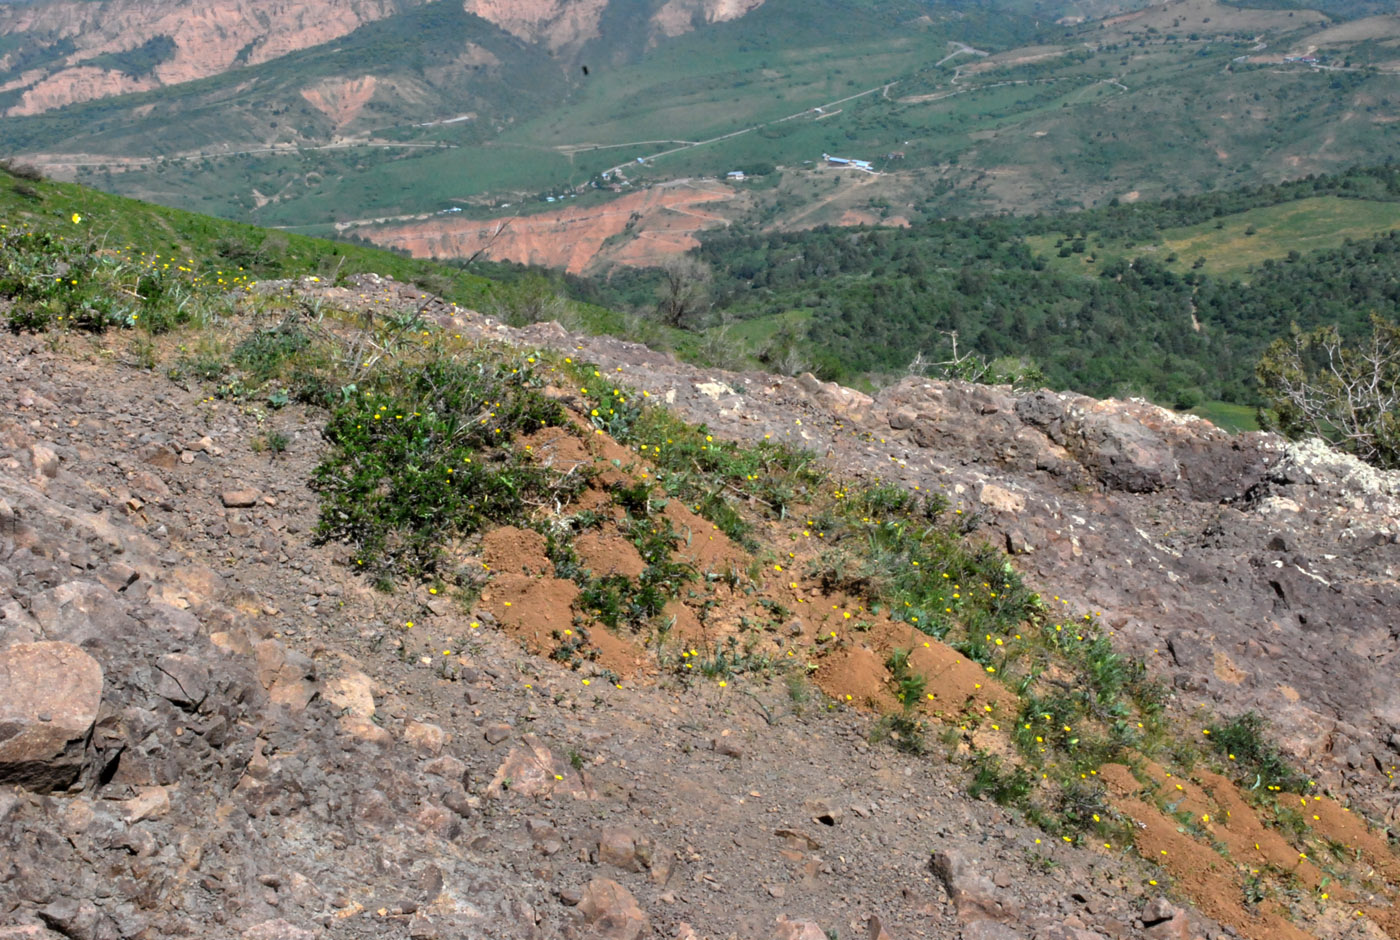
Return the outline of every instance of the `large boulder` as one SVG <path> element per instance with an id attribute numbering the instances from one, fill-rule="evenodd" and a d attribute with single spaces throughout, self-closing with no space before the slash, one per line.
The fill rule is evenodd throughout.
<path id="1" fill-rule="evenodd" d="M 578 907 L 589 930 L 586 936 L 592 940 L 637 940 L 650 934 L 650 921 L 631 893 L 619 884 L 609 879 L 598 878 L 592 880 L 585 889 Z"/>
<path id="2" fill-rule="evenodd" d="M 101 703 L 104 678 L 100 665 L 78 646 L 63 642 L 21 643 L 0 652 L 0 783 L 18 784 L 37 791 L 67 788 L 77 779 L 86 762 L 88 741 Z"/>
<path id="3" fill-rule="evenodd" d="M 1013 897 L 998 890 L 992 880 L 984 875 L 978 864 L 965 853 L 949 847 L 935 852 L 931 862 L 932 869 L 942 883 L 960 921 L 967 924 L 979 921 L 1010 922 L 1017 920 L 1020 913 L 1019 906 Z"/>

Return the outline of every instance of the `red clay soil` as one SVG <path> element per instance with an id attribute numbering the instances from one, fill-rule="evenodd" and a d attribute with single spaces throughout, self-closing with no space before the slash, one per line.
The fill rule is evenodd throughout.
<path id="1" fill-rule="evenodd" d="M 889 687 L 890 676 L 882 658 L 868 647 L 856 646 L 840 650 L 821 659 L 819 667 L 813 677 L 820 689 L 836 701 L 859 707 L 885 712 L 898 711 L 899 703 Z"/>
<path id="2" fill-rule="evenodd" d="M 718 631 L 703 624 L 694 610 L 680 600 L 671 600 L 663 610 L 663 620 L 672 621 L 667 637 L 667 642 L 678 649 L 692 650 L 714 649 L 719 640 Z"/>
<path id="3" fill-rule="evenodd" d="M 645 652 L 630 640 L 614 633 L 601 624 L 596 624 L 587 631 L 589 646 L 596 651 L 597 657 L 595 661 L 600 667 L 611 671 L 624 678 L 632 678 L 653 670 Z"/>
<path id="4" fill-rule="evenodd" d="M 985 669 L 943 643 L 923 637 L 912 646 L 909 662 L 910 669 L 922 675 L 926 683 L 923 710 L 933 717 L 950 717 L 966 708 L 980 709 L 989 704 L 1004 714 L 1009 710 L 1013 715 L 1019 703 L 1009 689 L 987 676 Z"/>
<path id="5" fill-rule="evenodd" d="M 632 544 L 616 534 L 600 532 L 589 532 L 580 536 L 574 541 L 573 548 L 581 563 L 596 577 L 618 575 L 631 579 L 637 579 L 646 569 L 646 563 Z"/>
<path id="6" fill-rule="evenodd" d="M 1259 914 L 1250 914 L 1243 902 L 1243 887 L 1236 868 L 1212 848 L 1183 832 L 1177 820 L 1160 812 L 1156 807 L 1140 799 L 1130 798 L 1119 801 L 1117 808 L 1136 823 L 1135 847 L 1143 857 L 1155 861 L 1171 875 L 1175 889 L 1190 897 L 1204 913 L 1256 940 L 1310 940 L 1311 935 L 1288 922 L 1278 911 L 1272 902 L 1261 903 Z"/>
<path id="7" fill-rule="evenodd" d="M 581 440 L 564 428 L 548 426 L 522 438 L 521 443 L 534 461 L 540 465 L 564 473 L 569 473 L 592 462 L 593 458 Z"/>
<path id="8" fill-rule="evenodd" d="M 483 539 L 482 552 L 485 563 L 492 571 L 502 575 L 531 575 L 538 576 L 553 572 L 553 566 L 546 555 L 546 538 L 536 531 L 508 526 L 490 531 Z"/>
<path id="9" fill-rule="evenodd" d="M 563 269 L 576 274 L 583 272 L 603 249 L 605 240 L 630 232 L 635 236 L 627 248 L 616 253 L 616 260 L 629 265 L 650 266 L 699 245 L 693 234 L 725 224 L 725 219 L 700 207 L 734 198 L 733 189 L 715 181 L 683 181 L 629 193 L 601 204 L 567 207 L 548 212 L 490 220 L 438 217 L 419 222 L 358 230 L 375 244 L 405 251 L 416 257 L 451 258 L 469 257 L 485 249 L 486 257 Z"/>
<path id="10" fill-rule="evenodd" d="M 692 511 L 679 500 L 671 499 L 661 512 L 684 541 L 676 553 L 679 559 L 694 566 L 700 573 L 715 572 L 724 572 L 743 565 L 748 558 L 747 554 L 712 523 Z"/>
<path id="11" fill-rule="evenodd" d="M 1176 887 L 1193 898 L 1204 912 L 1248 936 L 1262 940 L 1313 937 L 1287 920 L 1285 909 L 1276 901 L 1265 899 L 1253 910 L 1243 903 L 1242 871 L 1207 844 L 1187 834 L 1178 820 L 1137 795 L 1155 789 L 1172 813 L 1186 812 L 1213 842 L 1223 843 L 1230 859 L 1253 874 L 1265 873 L 1268 879 L 1296 879 L 1297 885 L 1314 893 L 1319 904 L 1326 906 L 1319 923 L 1341 929 L 1356 916 L 1368 917 L 1391 938 L 1399 935 L 1400 919 L 1391 907 L 1372 907 L 1361 902 L 1356 893 L 1324 870 L 1325 860 L 1313 858 L 1284 839 L 1278 830 L 1268 827 L 1254 808 L 1244 801 L 1237 786 L 1227 778 L 1203 768 L 1194 769 L 1189 777 L 1148 762 L 1142 771 L 1150 782 L 1144 786 L 1124 765 L 1106 764 L 1099 772 L 1115 799 L 1115 806 L 1139 826 L 1135 842 L 1140 855 L 1161 865 L 1173 877 Z M 1382 839 L 1370 832 L 1362 819 L 1328 798 L 1278 794 L 1279 804 L 1299 810 L 1317 835 L 1342 843 L 1348 850 L 1359 850 L 1366 863 L 1393 884 L 1399 864 Z"/>
<path id="12" fill-rule="evenodd" d="M 537 655 L 548 656 L 574 626 L 573 604 L 579 593 L 578 587 L 571 581 L 549 577 L 535 577 L 511 574 L 502 574 L 495 577 L 481 596 L 483 606 L 490 611 L 504 630 L 522 641 L 528 650 Z"/>

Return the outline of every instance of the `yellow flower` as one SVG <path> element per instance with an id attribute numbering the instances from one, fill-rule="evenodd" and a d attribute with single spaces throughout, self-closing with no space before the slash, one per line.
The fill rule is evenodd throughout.
<path id="1" fill-rule="evenodd" d="M 81 214 L 74 212 L 71 217 L 72 224 L 77 224 L 81 223 L 82 219 Z"/>

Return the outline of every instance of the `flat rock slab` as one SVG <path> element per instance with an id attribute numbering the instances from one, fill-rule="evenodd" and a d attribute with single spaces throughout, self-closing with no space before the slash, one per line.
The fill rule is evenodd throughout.
<path id="1" fill-rule="evenodd" d="M 257 505 L 261 494 L 255 489 L 246 488 L 222 491 L 221 498 L 222 505 L 226 508 L 249 508 Z"/>
<path id="2" fill-rule="evenodd" d="M 60 641 L 19 644 L 0 652 L 0 783 L 18 784 L 34 790 L 51 790 L 70 786 L 84 767 L 87 742 L 97 715 L 102 695 L 104 679 L 100 665 L 78 646 Z"/>

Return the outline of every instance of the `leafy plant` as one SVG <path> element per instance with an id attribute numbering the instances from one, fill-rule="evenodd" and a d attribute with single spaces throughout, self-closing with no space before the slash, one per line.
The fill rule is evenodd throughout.
<path id="1" fill-rule="evenodd" d="M 1211 747 L 1219 754 L 1228 758 L 1243 776 L 1245 784 L 1252 790 L 1300 792 L 1307 786 L 1307 780 L 1290 765 L 1276 745 L 1269 739 L 1267 719 L 1251 710 L 1227 722 L 1216 722 L 1209 725 L 1208 739 Z"/>
<path id="2" fill-rule="evenodd" d="M 325 431 L 332 448 L 313 474 L 313 485 L 321 492 L 322 508 L 317 531 L 320 538 L 349 541 L 356 549 L 357 561 L 386 585 L 396 576 L 420 576 L 438 571 L 446 541 L 473 533 L 488 523 L 516 522 L 532 505 L 568 499 L 586 484 L 584 476 L 563 474 L 537 466 L 510 445 L 516 436 L 564 422 L 562 407 L 540 394 L 533 370 L 522 361 L 486 357 L 471 359 L 435 358 L 425 363 L 406 363 L 374 375 L 361 384 L 360 393 L 334 409 Z"/>
<path id="3" fill-rule="evenodd" d="M 998 756 L 983 752 L 973 761 L 974 773 L 968 792 L 974 799 L 986 794 L 1000 805 L 1018 805 L 1024 803 L 1033 790 L 1034 779 L 1025 768 L 1013 765 L 1009 767 Z"/>

